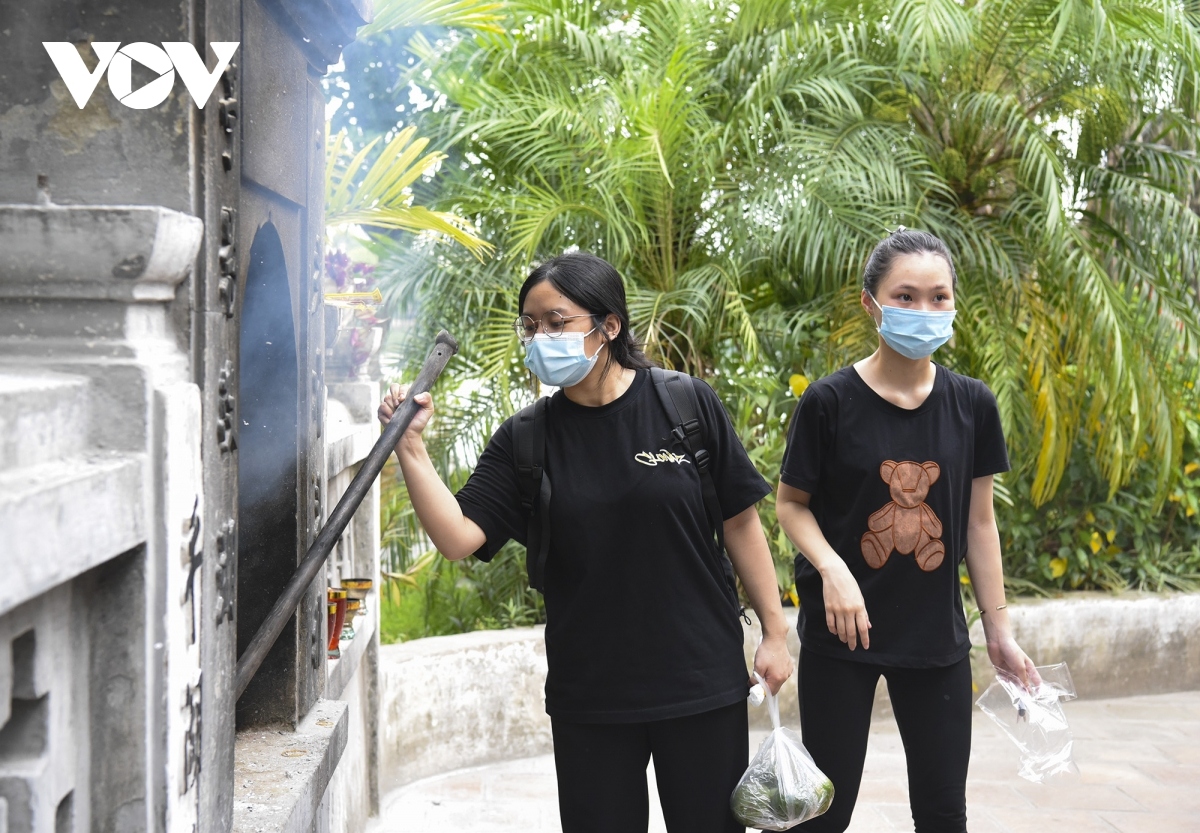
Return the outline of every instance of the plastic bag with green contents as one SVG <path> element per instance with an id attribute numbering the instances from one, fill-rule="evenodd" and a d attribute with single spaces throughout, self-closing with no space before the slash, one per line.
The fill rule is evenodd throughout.
<path id="1" fill-rule="evenodd" d="M 777 700 L 760 676 L 758 680 L 764 691 L 774 729 L 763 742 L 731 795 L 731 808 L 737 820 L 748 826 L 763 830 L 779 831 L 788 829 L 826 812 L 832 803 L 834 792 L 833 784 L 816 765 L 796 733 L 780 724 Z"/>

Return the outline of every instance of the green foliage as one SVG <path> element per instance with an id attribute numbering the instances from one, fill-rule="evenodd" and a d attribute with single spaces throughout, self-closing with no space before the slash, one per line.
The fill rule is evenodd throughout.
<path id="1" fill-rule="evenodd" d="M 437 233 L 457 242 L 477 257 L 483 257 L 493 247 L 474 235 L 469 225 L 462 218 L 447 212 L 434 211 L 412 203 L 412 185 L 419 177 L 432 175 L 432 170 L 446 157 L 437 151 L 422 155 L 429 139 L 415 137 L 415 127 L 408 127 L 400 131 L 377 152 L 378 136 L 353 153 L 344 130 L 329 138 L 326 146 L 325 221 L 328 227 L 357 226 L 376 229 L 391 229 L 413 233 Z"/>
<path id="2" fill-rule="evenodd" d="M 544 605 L 540 596 L 528 586 L 524 548 L 510 541 L 488 564 L 473 558 L 451 563 L 436 553 L 420 529 L 393 458 L 382 473 L 381 514 L 384 590 L 381 594 L 381 639 L 386 643 L 424 637 L 480 630 L 534 625 L 545 621 Z M 466 478 L 460 475 L 450 480 L 456 488 Z"/>
<path id="3" fill-rule="evenodd" d="M 376 56 L 348 57 L 347 87 L 373 90 L 347 120 L 371 138 L 393 129 L 401 92 L 418 88 L 419 131 L 448 152 L 438 179 L 411 184 L 420 203 L 469 218 L 498 255 L 481 263 L 461 250 L 381 236 L 374 241 L 389 305 L 415 324 L 391 344 L 402 361 L 421 356 L 432 332 L 447 326 L 463 347 L 437 394 L 438 466 L 452 480 L 467 471 L 492 430 L 533 394 L 508 325 L 516 315 L 516 290 L 531 264 L 574 245 L 613 261 L 626 279 L 634 329 L 654 358 L 712 380 L 765 477 L 777 477 L 793 373 L 814 379 L 873 350 L 876 336 L 858 304 L 857 275 L 872 245 L 898 223 L 930 230 L 949 242 L 959 271 L 957 336 L 938 360 L 987 382 L 996 394 L 1015 467 L 1006 480 L 1014 508 L 1002 511 L 1015 580 L 1058 586 L 1165 585 L 1194 571 L 1191 501 L 1186 414 L 1196 410 L 1199 270 L 1200 22 L 1187 0 L 1077 3 L 1072 0 L 890 0 L 594 1 L 514 0 L 503 5 L 504 25 L 473 30 L 424 29 Z M 783 587 L 790 545 L 778 537 L 773 542 Z M 777 532 L 769 499 L 762 509 L 771 537 Z M 1115 537 L 1093 552 L 1092 531 Z"/>
<path id="4" fill-rule="evenodd" d="M 1028 487 L 1019 481 L 1009 498 L 998 503 L 997 514 L 1005 557 L 1006 575 L 1019 586 L 1054 589 L 1120 589 L 1128 587 L 1158 591 L 1166 589 L 1195 589 L 1200 586 L 1200 425 L 1192 414 L 1185 419 L 1188 435 L 1183 454 L 1187 461 L 1162 511 L 1157 507 L 1151 478 L 1135 478 L 1130 485 L 1109 498 L 1093 461 L 1078 450 L 1068 464 L 1067 477 L 1073 488 L 1060 491 L 1052 501 L 1035 508 L 1024 492 Z"/>
<path id="5" fill-rule="evenodd" d="M 525 549 L 510 543 L 488 564 L 470 558 L 458 563 L 439 558 L 431 561 L 426 569 L 417 574 L 415 587 L 396 582 L 386 583 L 381 607 L 381 640 L 386 643 L 433 636 L 482 630 L 528 626 L 545 622 L 544 608 L 540 596 L 528 586 L 524 567 Z"/>
<path id="6" fill-rule="evenodd" d="M 497 2 L 481 2 L 477 0 L 382 0 L 374 6 L 374 20 L 360 32 L 360 36 L 368 36 L 399 29 L 412 29 L 433 24 L 498 33 L 502 31 L 499 24 L 503 22 L 502 9 L 504 4 Z"/>

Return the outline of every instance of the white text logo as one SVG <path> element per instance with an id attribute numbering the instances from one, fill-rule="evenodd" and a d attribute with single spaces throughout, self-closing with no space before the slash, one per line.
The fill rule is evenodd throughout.
<path id="1" fill-rule="evenodd" d="M 163 42 L 161 47 L 145 42 L 136 42 L 121 46 L 120 42 L 93 42 L 91 46 L 98 60 L 96 68 L 90 72 L 74 44 L 67 42 L 42 42 L 80 110 L 87 105 L 102 75 L 106 72 L 111 93 L 123 104 L 134 109 L 147 109 L 163 103 L 171 93 L 177 70 L 197 107 L 202 109 L 239 46 L 239 42 L 214 42 L 209 44 L 217 58 L 216 68 L 210 72 L 192 44 L 188 42 Z M 132 90 L 132 65 L 134 60 L 157 73 L 158 77 L 137 90 Z"/>
<path id="2" fill-rule="evenodd" d="M 661 448 L 658 452 L 641 451 L 635 454 L 635 461 L 647 466 L 655 467 L 660 463 L 674 463 L 679 464 L 691 462 L 683 455 L 676 454 Z"/>

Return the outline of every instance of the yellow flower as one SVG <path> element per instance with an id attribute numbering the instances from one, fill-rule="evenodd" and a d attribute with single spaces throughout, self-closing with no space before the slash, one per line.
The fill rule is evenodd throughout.
<path id="1" fill-rule="evenodd" d="M 1094 513 L 1090 510 L 1085 513 L 1085 520 L 1090 524 L 1095 523 L 1096 519 Z"/>
<path id="2" fill-rule="evenodd" d="M 794 607 L 799 607 L 799 602 L 795 584 L 792 584 L 786 592 L 786 596 L 791 602 Z"/>
<path id="3" fill-rule="evenodd" d="M 802 374 L 792 374 L 789 379 L 789 385 L 792 392 L 797 397 L 801 396 L 809 385 L 809 381 L 807 377 Z"/>
<path id="4" fill-rule="evenodd" d="M 960 584 L 970 586 L 971 582 L 969 575 L 963 573 L 960 577 Z"/>
<path id="5" fill-rule="evenodd" d="M 1192 507 L 1188 506 L 1185 512 L 1185 517 L 1191 517 L 1196 514 L 1196 510 Z"/>
<path id="6" fill-rule="evenodd" d="M 1115 537 L 1116 532 L 1115 529 L 1111 529 L 1106 532 L 1105 536 L 1108 543 L 1112 543 Z"/>
<path id="7" fill-rule="evenodd" d="M 1198 470 L 1200 470 L 1200 463 L 1196 462 L 1191 462 L 1186 465 L 1183 470 L 1185 475 L 1189 476 Z"/>
<path id="8" fill-rule="evenodd" d="M 1098 553 L 1102 547 L 1102 540 L 1100 534 L 1093 530 L 1089 544 L 1093 554 Z"/>
<path id="9" fill-rule="evenodd" d="M 1067 567 L 1067 563 L 1066 559 L 1059 557 L 1060 558 L 1055 558 L 1050 561 L 1051 574 L 1052 578 L 1059 578 L 1065 574 Z"/>
<path id="10" fill-rule="evenodd" d="M 1169 496 L 1168 499 L 1171 502 L 1175 502 L 1177 503 L 1182 501 L 1183 497 L 1180 493 L 1176 492 Z"/>

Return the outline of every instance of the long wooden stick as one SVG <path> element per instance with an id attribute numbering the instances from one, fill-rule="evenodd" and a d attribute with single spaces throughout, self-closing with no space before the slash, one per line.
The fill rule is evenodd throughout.
<path id="1" fill-rule="evenodd" d="M 235 699 L 240 697 L 295 611 L 308 587 L 321 570 L 329 554 L 382 469 L 394 447 L 420 408 L 414 401 L 415 395 L 428 391 L 458 349 L 457 343 L 444 329 L 436 337 L 435 344 L 425 361 L 405 400 L 397 410 L 351 482 L 260 628 L 237 662 L 235 678 Z"/>

